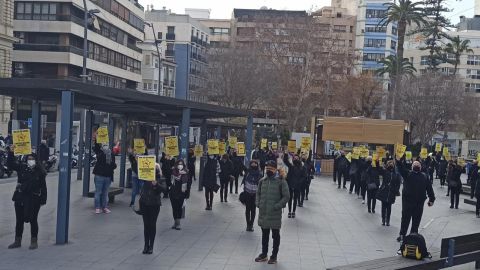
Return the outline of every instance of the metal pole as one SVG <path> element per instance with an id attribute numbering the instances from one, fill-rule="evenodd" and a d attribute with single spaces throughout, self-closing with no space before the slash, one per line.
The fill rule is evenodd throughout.
<path id="1" fill-rule="evenodd" d="M 155 158 L 158 163 L 159 161 L 159 143 L 160 135 L 159 137 L 160 127 L 157 123 L 157 125 L 155 125 L 155 129 L 154 140 L 155 140 L 154 144 L 155 150 L 154 148 Z"/>
<path id="2" fill-rule="evenodd" d="M 32 123 L 31 132 L 32 146 L 36 151 L 37 155 L 39 154 L 38 149 L 41 139 L 41 103 L 36 100 L 35 99 L 32 103 Z"/>
<path id="3" fill-rule="evenodd" d="M 92 138 L 92 129 L 93 115 L 93 111 L 89 110 L 86 113 L 85 130 L 86 128 L 85 149 L 85 161 L 83 169 L 84 170 L 83 177 L 83 189 L 82 196 L 87 197 L 89 192 L 90 180 L 90 166 L 91 160 Z"/>
<path id="4" fill-rule="evenodd" d="M 253 136 L 253 117 L 251 116 L 249 116 L 247 120 L 246 145 L 246 153 L 245 164 L 248 164 L 250 161 L 252 152 Z"/>
<path id="5" fill-rule="evenodd" d="M 180 144 L 181 148 L 180 157 L 182 159 L 187 163 L 188 155 L 187 156 L 187 151 L 189 144 L 189 139 L 190 119 L 191 109 L 189 108 L 183 108 L 182 115 L 182 120 L 180 128 Z"/>
<path id="6" fill-rule="evenodd" d="M 450 239 L 449 241 L 448 250 L 448 254 L 447 258 L 445 262 L 445 266 L 448 267 L 452 267 L 454 264 L 455 246 L 455 241 L 454 239 Z"/>
<path id="7" fill-rule="evenodd" d="M 119 187 L 125 187 L 125 173 L 126 165 L 127 145 L 127 134 L 128 122 L 128 118 L 125 116 L 123 119 L 122 136 L 121 151 L 120 170 L 120 174 Z"/>
<path id="8" fill-rule="evenodd" d="M 71 173 L 72 134 L 73 111 L 74 103 L 74 94 L 70 91 L 63 91 L 61 104 L 62 108 L 61 123 L 61 133 L 60 156 L 59 171 L 58 194 L 57 212 L 56 235 L 56 244 L 65 244 L 68 242 L 69 222 L 70 191 Z"/>
<path id="9" fill-rule="evenodd" d="M 201 127 L 200 144 L 203 145 L 204 153 L 207 147 L 207 120 L 203 118 L 201 125 Z M 206 161 L 207 157 L 203 154 L 200 159 L 200 165 L 198 186 L 198 190 L 201 191 L 203 190 L 203 183 L 202 185 L 203 179 L 204 168 Z"/>

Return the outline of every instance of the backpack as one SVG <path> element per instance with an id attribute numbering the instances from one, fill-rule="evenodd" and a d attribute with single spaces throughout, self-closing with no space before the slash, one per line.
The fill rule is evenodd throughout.
<path id="1" fill-rule="evenodd" d="M 404 258 L 408 258 L 412 259 L 421 260 L 425 258 L 431 258 L 430 254 L 427 250 L 425 239 L 423 236 L 417 233 L 412 233 L 404 238 L 402 244 L 400 248 L 401 254 Z"/>

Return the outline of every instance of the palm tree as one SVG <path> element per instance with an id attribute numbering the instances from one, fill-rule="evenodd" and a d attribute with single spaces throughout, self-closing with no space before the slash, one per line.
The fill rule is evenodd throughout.
<path id="1" fill-rule="evenodd" d="M 406 58 L 402 59 L 402 61 L 398 61 L 399 57 L 392 55 L 391 55 L 386 58 L 378 62 L 383 65 L 382 66 L 382 67 L 376 70 L 376 74 L 380 76 L 382 76 L 388 73 L 391 80 L 395 79 L 399 75 L 412 75 L 417 71 L 411 62 Z"/>
<path id="2" fill-rule="evenodd" d="M 473 53 L 473 51 L 470 47 L 469 45 L 471 41 L 467 39 L 463 40 L 462 41 L 458 35 L 456 37 L 450 38 L 450 41 L 446 46 L 444 50 L 447 54 L 451 54 L 455 56 L 455 60 L 449 60 L 448 57 L 445 57 L 445 61 L 449 63 L 454 65 L 454 71 L 453 75 L 455 75 L 457 71 L 458 65 L 460 62 L 460 56 L 464 53 Z"/>

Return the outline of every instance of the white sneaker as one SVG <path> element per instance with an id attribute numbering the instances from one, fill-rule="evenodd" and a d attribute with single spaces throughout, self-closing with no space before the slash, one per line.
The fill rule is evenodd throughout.
<path id="1" fill-rule="evenodd" d="M 365 204 L 365 200 L 362 200 L 362 204 Z"/>
<path id="2" fill-rule="evenodd" d="M 102 213 L 102 212 L 100 208 L 96 208 L 95 213 L 95 214 L 99 214 Z"/>
<path id="3" fill-rule="evenodd" d="M 109 208 L 105 208 L 104 207 L 103 212 L 107 214 L 111 213 L 111 210 L 107 209 Z"/>

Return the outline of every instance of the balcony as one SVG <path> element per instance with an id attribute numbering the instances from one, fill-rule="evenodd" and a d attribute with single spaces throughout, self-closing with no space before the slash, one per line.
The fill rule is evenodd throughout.
<path id="1" fill-rule="evenodd" d="M 171 80 L 173 81 L 170 81 L 170 87 L 175 87 L 175 81 Z"/>
<path id="2" fill-rule="evenodd" d="M 191 42 L 196 43 L 198 42 L 198 38 L 195 36 L 191 36 Z"/>
<path id="3" fill-rule="evenodd" d="M 175 40 L 175 34 L 173 33 L 167 33 L 166 36 L 166 40 Z"/>
<path id="4" fill-rule="evenodd" d="M 168 57 L 175 57 L 175 50 L 167 50 L 169 49 L 165 50 L 165 56 Z"/>
<path id="5" fill-rule="evenodd" d="M 169 84 L 168 80 L 164 79 L 166 80 L 163 80 L 163 84 L 164 86 L 168 86 Z"/>
<path id="6" fill-rule="evenodd" d="M 79 55 L 83 55 L 83 49 L 68 45 L 45 44 L 14 44 L 14 50 L 35 51 L 40 51 L 61 52 L 68 52 L 73 53 Z"/>

